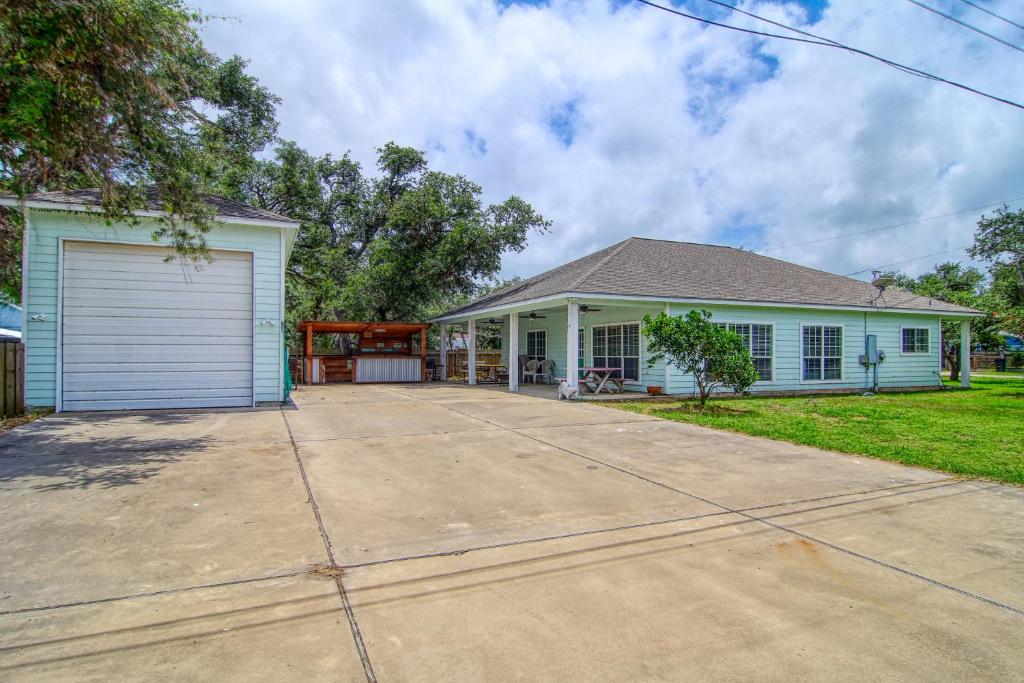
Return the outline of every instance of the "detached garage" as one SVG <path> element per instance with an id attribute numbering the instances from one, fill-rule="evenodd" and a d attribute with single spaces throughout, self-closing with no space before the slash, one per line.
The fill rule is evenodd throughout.
<path id="1" fill-rule="evenodd" d="M 143 222 L 138 226 L 106 225 L 95 209 L 99 199 L 94 192 L 40 193 L 30 198 L 24 250 L 23 308 L 26 314 L 26 404 L 33 406 L 53 406 L 59 411 L 252 406 L 258 403 L 282 401 L 284 388 L 283 355 L 284 267 L 299 224 L 273 213 L 221 198 L 209 198 L 221 224 L 206 236 L 213 262 L 196 265 L 151 240 L 157 210 L 140 212 Z"/>

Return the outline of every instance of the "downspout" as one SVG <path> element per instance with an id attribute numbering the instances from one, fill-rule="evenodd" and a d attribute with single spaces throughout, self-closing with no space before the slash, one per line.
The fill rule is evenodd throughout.
<path id="1" fill-rule="evenodd" d="M 868 314 L 866 310 L 863 315 L 863 327 L 864 349 L 866 355 L 868 351 L 868 325 L 867 320 Z M 865 375 L 864 380 L 865 390 L 870 390 L 868 372 L 869 374 L 869 366 L 865 365 L 864 371 Z"/>

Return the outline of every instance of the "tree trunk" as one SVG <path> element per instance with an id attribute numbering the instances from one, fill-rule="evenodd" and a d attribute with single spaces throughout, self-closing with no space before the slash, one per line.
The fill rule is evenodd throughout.
<path id="1" fill-rule="evenodd" d="M 957 352 L 947 354 L 946 359 L 950 366 L 950 381 L 956 381 L 959 379 L 960 367 L 959 354 L 957 349 Z"/>

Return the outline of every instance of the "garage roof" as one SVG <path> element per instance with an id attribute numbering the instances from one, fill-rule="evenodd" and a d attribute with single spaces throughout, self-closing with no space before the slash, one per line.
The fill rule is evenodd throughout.
<path id="1" fill-rule="evenodd" d="M 229 222 L 245 222 L 261 224 L 270 224 L 281 227 L 297 227 L 299 222 L 286 216 L 231 199 L 212 195 L 208 195 L 205 199 L 206 204 L 213 208 L 220 219 L 235 219 Z M 101 190 L 94 188 L 90 189 L 59 191 L 44 191 L 31 194 L 26 199 L 28 206 L 32 208 L 90 211 L 100 210 L 102 202 Z M 146 189 L 146 208 L 139 213 L 164 213 L 165 209 L 157 188 L 152 186 Z M 0 204 L 10 206 L 16 204 L 17 199 L 11 195 L 0 196 Z"/>

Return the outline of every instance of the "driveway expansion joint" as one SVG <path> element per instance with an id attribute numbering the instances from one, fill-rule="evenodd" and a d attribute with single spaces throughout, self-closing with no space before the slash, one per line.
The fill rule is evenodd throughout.
<path id="1" fill-rule="evenodd" d="M 350 628 L 358 655 L 362 665 L 368 683 L 376 683 L 377 680 L 366 648 L 364 639 L 342 580 L 341 572 L 334 555 L 330 539 L 323 522 L 317 501 L 309 482 L 299 450 L 286 415 L 283 410 L 281 412 L 289 437 L 295 458 L 321 537 L 323 541 L 329 562 L 329 569 L 338 569 L 337 573 L 332 577 L 337 588 Z M 324 568 L 320 565 L 319 572 L 324 575 Z"/>

